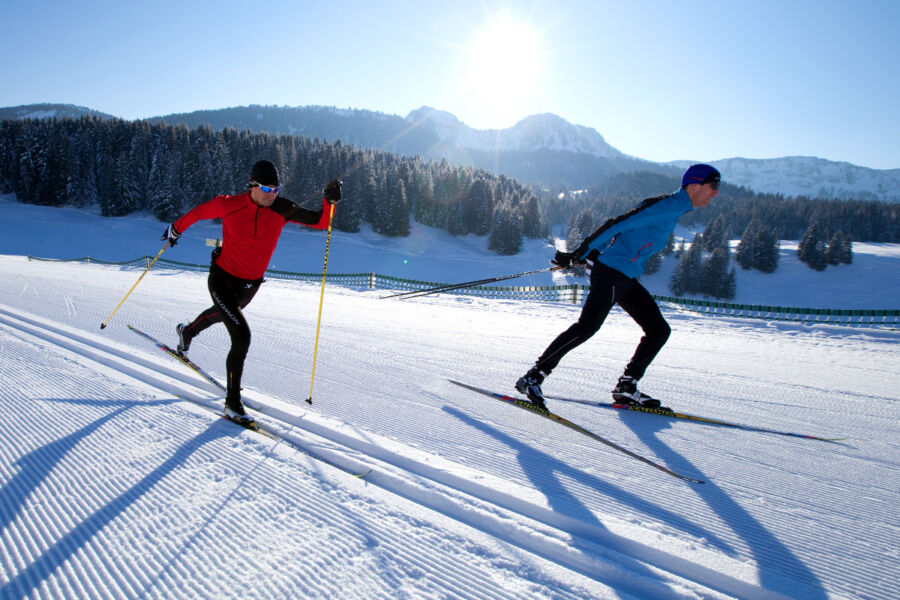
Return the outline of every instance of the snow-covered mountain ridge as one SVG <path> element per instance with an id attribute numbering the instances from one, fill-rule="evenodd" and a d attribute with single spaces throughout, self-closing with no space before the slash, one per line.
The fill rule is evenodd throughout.
<path id="1" fill-rule="evenodd" d="M 719 169 L 729 183 L 746 187 L 759 192 L 811 197 L 868 200 L 900 201 L 900 169 L 882 170 L 871 169 L 845 162 L 836 162 L 809 156 L 791 156 L 769 159 L 728 158 L 709 162 Z M 669 163 L 684 168 L 697 161 L 682 160 Z"/>
<path id="2" fill-rule="evenodd" d="M 527 183 L 555 184 L 562 183 L 574 188 L 588 187 L 612 173 L 647 170 L 678 176 L 685 166 L 697 162 L 709 162 L 722 170 L 724 181 L 760 192 L 796 196 L 900 202 L 900 168 L 881 170 L 809 156 L 795 156 L 760 159 L 736 157 L 715 160 L 705 157 L 659 163 L 627 155 L 610 145 L 599 132 L 592 128 L 571 123 L 554 114 L 532 115 L 505 129 L 478 130 L 468 126 L 450 113 L 425 106 L 412 111 L 405 117 L 366 110 L 318 106 L 292 107 L 282 106 L 249 106 L 156 117 L 152 119 L 194 127 L 205 123 L 216 129 L 227 127 L 340 140 L 345 144 L 471 165 L 507 175 Z M 90 116 L 112 117 L 87 108 L 68 105 L 35 104 L 0 109 L 0 117 L 12 119 Z"/>
<path id="3" fill-rule="evenodd" d="M 536 149 L 546 149 L 589 154 L 600 157 L 623 157 L 627 156 L 607 143 L 601 134 L 592 128 L 572 124 L 556 115 L 548 113 L 528 116 L 511 127 L 504 129 L 477 130 L 467 126 L 450 113 L 429 107 L 422 107 L 409 113 L 405 119 L 414 125 L 429 127 L 442 142 L 456 145 L 464 148 L 485 151 L 532 151 Z"/>

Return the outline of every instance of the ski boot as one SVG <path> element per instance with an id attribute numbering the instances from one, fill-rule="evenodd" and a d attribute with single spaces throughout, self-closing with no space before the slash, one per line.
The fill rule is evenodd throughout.
<path id="1" fill-rule="evenodd" d="M 545 411 L 547 410 L 544 397 L 541 389 L 541 385 L 546 375 L 536 367 L 532 367 L 526 374 L 517 380 L 515 387 L 520 393 L 524 394 L 535 407 Z"/>
<path id="2" fill-rule="evenodd" d="M 659 409 L 661 405 L 660 401 L 638 391 L 637 388 L 637 380 L 629 376 L 624 376 L 620 377 L 616 386 L 612 393 L 614 400 L 619 404 L 634 406 L 639 406 L 645 408 Z"/>
<path id="3" fill-rule="evenodd" d="M 177 353 L 185 356 L 189 349 L 192 338 L 188 337 L 185 333 L 185 330 L 188 326 L 188 324 L 179 324 L 175 326 L 178 339 L 178 343 L 176 349 Z"/>
<path id="4" fill-rule="evenodd" d="M 247 413 L 239 397 L 237 398 L 226 398 L 224 414 L 226 418 L 248 429 L 258 429 L 258 424 L 254 417 Z"/>

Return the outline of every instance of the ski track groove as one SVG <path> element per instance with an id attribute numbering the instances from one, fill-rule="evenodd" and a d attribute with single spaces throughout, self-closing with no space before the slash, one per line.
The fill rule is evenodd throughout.
<path id="1" fill-rule="evenodd" d="M 111 370 L 116 370 L 116 361 L 123 357 L 119 350 L 95 343 L 93 349 L 87 350 L 78 347 L 85 343 L 80 334 L 70 334 L 57 328 L 42 327 L 40 323 L 26 317 L 27 324 L 18 323 L 18 329 L 26 331 L 26 335 L 37 336 L 41 344 L 49 347 L 61 342 L 65 349 L 73 351 L 90 360 L 100 359 L 100 363 Z M 468 584 L 471 577 L 467 570 L 458 568 L 449 569 L 446 561 L 426 560 L 427 567 L 435 572 L 452 573 L 453 582 L 442 580 L 434 583 L 437 589 L 450 589 L 457 588 L 457 593 L 464 596 L 478 594 L 485 595 L 484 585 L 491 583 L 488 579 L 481 580 L 481 585 Z M 662 592 L 655 583 L 648 587 L 642 582 L 633 583 L 624 571 L 613 568 L 613 580 L 627 589 L 636 589 L 639 595 L 656 598 Z M 123 577 L 119 571 L 112 569 L 99 576 L 108 582 L 114 582 L 118 591 L 127 590 L 129 594 L 144 588 L 144 582 L 130 577 Z M 119 486 L 113 486 L 108 489 L 98 489 L 95 485 L 89 496 L 91 507 L 102 505 L 106 498 L 119 491 Z M 408 552 L 405 547 L 410 547 L 410 539 L 394 539 L 398 554 L 405 557 L 409 562 L 422 561 L 422 552 Z M 12 327 L 16 326 L 18 317 L 5 311 L 0 311 L 3 324 Z M 338 515 L 330 522 L 330 526 L 343 526 L 345 519 L 342 515 Z M 45 546 L 53 539 L 66 539 L 64 533 L 57 532 L 41 546 Z M 135 369 L 129 367 L 118 369 L 129 376 L 134 376 Z M 495 594 L 486 597 L 507 598 L 505 592 L 498 589 Z M 41 531 L 40 525 L 34 524 L 28 528 L 33 531 Z M 139 380 L 152 386 L 154 382 L 148 381 L 146 377 L 138 377 Z M 67 548 L 66 554 L 79 553 L 76 549 Z M 114 530 L 115 526 L 111 523 L 106 525 L 105 530 Z M 51 575 L 46 573 L 37 579 L 45 580 Z M 132 511 L 136 508 L 129 502 L 128 510 Z M 29 561 L 30 565 L 38 558 L 33 556 Z M 92 489 L 85 481 L 85 488 Z M 88 561 L 93 564 L 98 558 Z M 31 581 L 32 590 L 36 582 Z"/>
<path id="2" fill-rule="evenodd" d="M 802 505 L 781 495 L 773 498 L 771 490 L 763 487 L 747 486 L 732 475 L 742 471 L 763 471 L 763 476 L 753 473 L 745 479 L 752 481 L 765 481 L 765 477 L 800 477 L 800 485 L 808 485 L 816 480 L 816 469 L 821 467 L 815 460 L 796 464 L 795 473 L 786 472 L 778 460 L 778 454 L 789 450 L 795 444 L 817 444 L 821 443 L 794 440 L 786 441 L 765 434 L 725 432 L 719 427 L 694 425 L 689 427 L 678 424 L 660 427 L 660 432 L 645 437 L 633 432 L 624 418 L 585 410 L 580 416 L 575 412 L 565 414 L 574 421 L 613 439 L 624 446 L 653 458 L 660 449 L 660 460 L 672 468 L 690 470 L 707 477 L 718 486 L 722 494 L 742 499 L 741 503 L 758 498 L 777 505 L 762 513 L 753 515 L 761 521 L 762 529 L 743 533 L 736 537 L 730 522 L 714 512 L 699 519 L 705 529 L 692 533 L 697 538 L 709 537 L 720 540 L 714 544 L 726 551 L 733 546 L 731 554 L 737 557 L 753 554 L 753 549 L 766 547 L 766 520 L 772 510 L 774 519 Z M 691 377 L 675 378 L 679 382 L 717 379 L 717 395 L 739 400 L 741 411 L 735 413 L 733 419 L 750 424 L 771 422 L 772 413 L 768 407 L 776 405 L 784 409 L 778 412 L 779 421 L 785 424 L 784 429 L 805 430 L 803 415 L 810 408 L 795 402 L 791 395 L 800 393 L 818 396 L 821 412 L 833 414 L 836 431 L 810 431 L 822 435 L 842 433 L 841 427 L 858 430 L 857 423 L 871 424 L 866 415 L 878 416 L 883 431 L 888 432 L 894 429 L 890 415 L 880 413 L 872 395 L 864 390 L 858 393 L 837 393 L 825 387 L 793 385 L 789 394 L 779 389 L 780 375 L 771 376 L 771 382 L 752 379 L 738 373 L 719 373 L 694 365 L 674 366 L 659 367 L 661 374 L 666 369 L 685 369 L 692 373 Z M 620 493 L 609 496 L 594 493 L 591 506 L 595 512 L 604 512 L 618 505 L 618 510 L 610 510 L 611 514 L 622 513 L 622 493 L 626 499 L 631 497 L 655 499 L 661 491 L 666 494 L 675 491 L 667 502 L 677 506 L 679 497 L 689 497 L 690 492 L 665 485 L 651 477 L 632 477 L 626 461 L 617 456 L 612 451 L 572 441 L 558 433 L 539 435 L 532 445 L 538 448 L 548 448 L 557 463 L 564 465 L 578 464 L 578 456 L 589 456 L 598 463 L 585 468 L 590 475 L 612 482 L 611 486 L 620 484 Z M 423 399 L 418 406 L 435 410 L 443 410 L 442 404 L 462 407 L 473 416 L 473 421 L 479 421 L 483 415 L 485 424 L 509 437 L 534 434 L 524 423 L 520 428 L 512 423 L 511 414 L 515 409 L 506 412 L 485 403 L 481 406 L 463 395 L 441 395 L 442 391 L 424 390 Z M 362 344 L 335 351 L 325 342 L 320 350 L 320 373 L 326 376 L 340 372 L 328 366 L 332 361 L 338 365 L 342 359 L 368 364 L 371 374 L 370 381 L 350 377 L 347 387 L 358 385 L 368 386 L 375 380 L 390 380 L 393 371 L 389 359 L 381 360 L 379 348 Z M 516 481 L 525 480 L 541 490 L 552 489 L 556 479 L 554 475 L 542 474 L 538 479 L 533 472 L 524 474 L 519 460 L 491 461 L 492 453 L 488 451 L 466 462 L 466 466 Z M 725 418 L 734 407 L 718 400 L 703 386 L 683 385 L 681 390 L 663 389 L 657 393 L 660 397 L 678 399 L 680 408 L 688 412 L 716 414 Z M 853 448 L 830 446 L 816 446 L 826 458 L 831 453 L 862 467 L 868 464 L 878 467 L 895 464 L 888 461 L 880 461 L 875 452 L 867 455 L 853 455 Z M 733 435 L 740 439 L 750 434 L 757 440 L 762 440 L 760 457 L 743 457 L 735 453 L 729 453 L 721 441 Z M 460 352 L 458 360 L 421 360 L 419 365 L 423 380 L 433 376 L 434 371 L 452 373 L 466 363 L 466 356 Z M 878 589 L 877 561 L 863 561 L 866 582 L 877 582 L 860 586 L 871 598 L 885 598 L 884 589 Z M 614 334 L 607 344 L 595 344 L 590 350 L 601 356 L 601 363 L 618 364 L 622 357 L 608 349 L 616 345 L 616 329 L 612 329 Z M 656 525 L 652 514 L 659 514 L 658 508 L 650 514 L 640 508 L 633 510 L 626 505 L 623 514 L 638 524 L 646 523 Z M 829 518 L 834 519 L 840 512 L 840 504 L 828 504 L 829 494 L 809 499 L 819 511 L 830 510 Z M 397 426 L 386 417 L 376 416 L 365 420 L 367 428 L 391 433 Z M 885 480 L 874 478 L 871 487 L 873 497 L 864 501 L 884 502 L 890 490 Z M 429 437 L 440 438 L 439 432 L 423 431 L 415 449 L 428 452 L 440 445 Z M 471 371 L 468 376 L 483 382 L 496 381 L 496 371 L 510 371 L 504 367 Z M 677 449 L 693 445 L 703 449 L 708 443 L 711 453 L 691 452 L 692 456 L 701 456 L 691 465 Z M 327 412 L 333 412 L 345 421 L 356 422 L 351 409 L 329 405 Z M 215 348 L 228 341 L 224 336 L 210 337 L 206 355 L 215 357 Z M 794 539 L 809 540 L 802 528 L 786 533 L 782 531 L 783 539 L 788 542 Z M 840 555 L 839 545 L 829 545 L 830 540 L 812 540 L 824 550 Z M 222 369 L 217 355 L 210 363 L 205 356 L 199 363 L 219 367 L 210 369 L 214 375 Z M 838 407 L 847 402 L 858 403 L 854 408 L 858 416 L 849 415 Z M 665 522 L 659 526 L 660 532 L 670 530 L 684 537 L 684 531 Z M 766 337 L 755 328 L 748 328 L 750 338 L 759 338 L 757 345 L 764 343 Z M 872 378 L 892 375 L 883 369 L 871 368 L 868 373 Z M 826 340 L 822 343 L 831 351 L 839 350 L 840 341 Z M 259 387 L 279 393 L 279 397 L 290 397 L 282 393 L 284 387 L 273 388 L 259 383 Z M 41 297 L 37 287 L 26 285 L 23 291 Z M 376 388 L 372 393 L 388 398 L 391 390 Z M 891 536 L 876 536 L 871 542 L 890 543 Z M 759 395 L 768 398 L 747 397 L 747 390 L 760 390 Z M 510 449 L 498 443 L 494 449 L 511 455 Z M 572 380 L 561 367 L 559 381 Z M 577 392 L 559 391 L 559 395 L 581 397 Z M 298 346 L 286 342 L 277 349 L 294 349 Z M 591 379 L 602 379 L 609 374 L 593 372 Z M 180 380 L 195 386 L 196 381 L 184 375 Z M 743 414 L 743 410 L 759 405 L 759 411 Z M 511 357 L 509 362 L 514 365 L 524 361 L 520 357 Z M 265 358 L 251 356 L 247 361 L 253 360 L 261 365 Z M 678 350 L 675 344 L 665 350 L 671 355 Z M 629 333 L 623 340 L 630 346 L 634 344 Z M 585 387 L 597 387 L 590 379 L 585 379 Z M 294 394 L 299 407 L 304 397 Z M 705 433 L 713 434 L 710 443 L 705 440 Z M 465 303 L 477 306 L 477 301 L 467 299 Z M 513 334 L 508 339 L 510 343 L 518 341 Z M 457 340 L 449 339 L 447 345 L 456 345 Z M 441 299 L 434 303 L 446 305 L 448 301 Z M 779 566 L 788 572 L 797 574 L 788 567 Z M 584 480 L 579 480 L 576 485 L 587 486 Z M 896 452 L 896 446 L 889 446 L 885 449 Z M 535 317 L 541 317 L 539 309 L 535 308 Z M 668 377 L 660 376 L 658 381 L 666 381 Z M 771 458 L 767 459 L 764 452 L 771 452 Z M 571 488 L 572 482 L 567 480 L 566 487 Z M 561 320 L 566 321 L 576 313 L 565 317 Z M 634 420 L 643 426 L 648 422 Z M 859 584 L 859 576 L 851 579 Z M 556 329 L 557 325 L 552 324 L 548 329 Z M 166 312 L 169 307 L 163 307 L 160 312 Z M 789 489 L 784 483 L 778 483 L 785 489 Z M 202 352 L 205 346 L 201 345 L 197 349 Z M 177 368 L 173 367 L 169 370 L 174 374 Z M 673 322 L 674 328 L 682 324 Z M 876 556 L 880 553 L 874 550 L 872 555 Z M 287 338 L 279 335 L 278 341 Z M 311 344 L 300 343 L 305 348 Z M 347 322 L 336 324 L 343 327 Z M 887 403 L 893 399 L 883 398 Z M 327 356 L 335 359 L 326 361 Z"/>

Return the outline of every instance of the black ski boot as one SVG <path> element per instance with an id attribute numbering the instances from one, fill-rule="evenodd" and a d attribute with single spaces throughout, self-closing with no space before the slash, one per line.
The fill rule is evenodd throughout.
<path id="1" fill-rule="evenodd" d="M 660 408 L 660 401 L 642 393 L 637 390 L 637 380 L 629 376 L 621 376 L 615 388 L 612 392 L 612 396 L 617 403 L 626 405 L 639 406 L 646 408 Z"/>
<path id="2" fill-rule="evenodd" d="M 535 366 L 530 369 L 527 373 L 517 380 L 515 387 L 519 392 L 527 396 L 531 403 L 536 407 L 542 410 L 547 410 L 544 397 L 542 392 L 541 385 L 546 375 Z"/>
<path id="3" fill-rule="evenodd" d="M 256 429 L 258 425 L 255 419 L 247 413 L 239 396 L 232 396 L 226 397 L 224 413 L 226 418 L 246 428 Z"/>
<path id="4" fill-rule="evenodd" d="M 188 326 L 188 324 L 179 324 L 175 326 L 178 339 L 176 350 L 179 354 L 184 355 L 188 352 L 192 338 L 188 337 L 185 333 L 185 330 Z"/>

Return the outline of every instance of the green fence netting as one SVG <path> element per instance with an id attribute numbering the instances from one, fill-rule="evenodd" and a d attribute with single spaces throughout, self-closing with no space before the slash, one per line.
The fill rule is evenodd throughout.
<path id="1" fill-rule="evenodd" d="M 802 322 L 809 324 L 855 325 L 896 328 L 900 323 L 900 309 L 823 309 L 741 304 L 653 295 L 664 309 L 697 313 L 714 316 Z M 444 292 L 455 295 L 497 299 L 506 299 L 580 304 L 590 287 L 578 284 L 555 286 L 476 286 Z M 420 290 L 445 285 L 439 282 L 408 279 L 372 273 L 328 274 L 326 278 L 328 283 L 358 289 L 376 289 L 406 291 Z M 104 261 L 88 257 L 64 260 L 39 258 L 28 256 L 29 260 L 61 262 L 83 262 L 107 265 L 146 268 L 152 258 L 148 256 L 121 262 Z M 267 278 L 307 281 L 321 281 L 322 273 L 301 273 L 270 269 L 265 273 Z M 159 259 L 153 267 L 204 272 L 209 270 L 209 265 Z"/>

